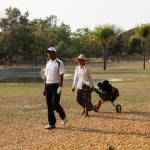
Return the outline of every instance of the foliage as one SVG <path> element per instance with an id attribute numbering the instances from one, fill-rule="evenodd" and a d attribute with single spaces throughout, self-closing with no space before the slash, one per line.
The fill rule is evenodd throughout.
<path id="1" fill-rule="evenodd" d="M 0 27 L 2 30 L 6 30 L 11 28 L 18 24 L 20 24 L 24 25 L 28 23 L 28 18 L 27 18 L 29 15 L 27 11 L 23 16 L 21 13 L 19 9 L 16 8 L 12 8 L 10 7 L 6 9 L 5 10 L 6 17 L 0 19 Z"/>
<path id="2" fill-rule="evenodd" d="M 82 53 L 86 54 L 86 57 L 91 58 L 104 58 L 104 71 L 106 68 L 106 60 L 110 57 L 116 55 L 119 63 L 119 56 L 130 55 L 137 53 L 141 56 L 142 51 L 138 45 L 138 41 L 139 35 L 144 37 L 144 46 L 147 52 L 150 51 L 149 39 L 150 37 L 148 33 L 149 32 L 148 27 L 149 23 L 145 29 L 145 25 L 142 25 L 137 28 L 124 32 L 121 28 L 117 28 L 113 25 L 103 25 L 97 26 L 94 30 L 90 30 L 86 28 L 77 29 L 76 32 L 71 32 L 70 26 L 63 23 L 58 24 L 58 20 L 57 16 L 53 15 L 46 17 L 46 19 L 38 19 L 30 20 L 28 19 L 29 15 L 28 11 L 22 14 L 18 8 L 10 8 L 5 9 L 5 17 L 1 17 L 0 20 L 0 63 L 12 65 L 14 63 L 18 64 L 19 62 L 28 63 L 34 63 L 36 67 L 37 65 L 42 63 L 46 64 L 46 55 L 45 50 L 49 47 L 54 45 L 57 49 L 58 55 L 64 60 L 70 60 L 75 57 Z M 140 34 L 136 34 L 136 39 L 134 38 L 131 43 L 130 37 L 134 35 L 134 31 Z"/>
<path id="3" fill-rule="evenodd" d="M 143 52 L 144 56 L 143 65 L 143 69 L 145 69 L 145 56 L 146 58 L 145 54 L 146 56 L 145 51 L 145 46 L 144 48 L 146 40 L 146 39 L 148 36 L 149 34 L 150 36 L 150 24 L 140 24 L 142 25 L 138 25 L 135 30 L 135 35 L 137 35 L 137 38 L 138 36 L 141 41 L 141 45 Z"/>
<path id="4" fill-rule="evenodd" d="M 150 31 L 150 24 L 140 24 L 142 25 L 138 25 L 135 29 L 135 32 L 137 36 L 141 38 L 145 38 L 149 35 Z"/>
<path id="5" fill-rule="evenodd" d="M 103 25 L 105 26 L 100 26 L 96 27 L 94 32 L 96 40 L 100 41 L 103 51 L 104 66 L 104 70 L 106 70 L 106 64 L 107 50 L 108 43 L 111 38 L 115 35 L 115 31 L 113 27 L 114 26 L 108 25 Z"/>

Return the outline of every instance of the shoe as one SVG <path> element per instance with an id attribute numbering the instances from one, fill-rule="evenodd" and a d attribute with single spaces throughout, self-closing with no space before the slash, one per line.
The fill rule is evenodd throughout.
<path id="1" fill-rule="evenodd" d="M 85 110 L 84 110 L 80 113 L 81 115 L 85 114 Z"/>
<path id="2" fill-rule="evenodd" d="M 62 121 L 62 125 L 65 125 L 67 122 L 67 118 L 65 117 L 66 118 L 62 119 L 61 123 Z"/>
<path id="3" fill-rule="evenodd" d="M 47 124 L 49 125 L 45 126 L 45 129 L 51 129 L 55 128 L 55 125 L 51 125 Z"/>

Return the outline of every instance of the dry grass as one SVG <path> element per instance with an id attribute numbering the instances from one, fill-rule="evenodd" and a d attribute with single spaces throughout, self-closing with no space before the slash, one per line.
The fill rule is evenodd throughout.
<path id="1" fill-rule="evenodd" d="M 80 116 L 81 108 L 75 100 L 75 93 L 71 93 L 71 84 L 65 83 L 63 87 L 63 91 L 61 103 L 65 110 L 67 115 L 68 121 L 65 126 L 61 126 L 61 121 L 57 113 L 56 114 L 57 120 L 56 129 L 50 130 L 45 130 L 44 127 L 47 123 L 47 115 L 45 99 L 42 95 L 43 85 L 42 83 L 22 84 L 0 84 L 0 149 L 3 150 L 76 150 L 140 150 L 148 150 L 150 146 L 150 89 L 149 82 L 150 84 L 150 64 L 147 64 L 147 68 L 144 72 L 142 69 L 142 64 L 132 63 L 124 63 L 120 64 L 109 64 L 106 71 L 104 71 L 97 65 L 92 65 L 92 69 L 94 78 L 110 79 L 115 78 L 124 80 L 120 82 L 112 82 L 113 85 L 119 88 L 120 95 L 116 102 L 122 105 L 122 113 L 116 113 L 114 107 L 109 103 L 104 103 L 98 113 L 90 112 L 90 117 Z M 69 73 L 73 73 L 74 69 L 74 66 L 65 66 Z M 97 102 L 99 98 L 94 92 L 92 98 L 93 103 Z"/>

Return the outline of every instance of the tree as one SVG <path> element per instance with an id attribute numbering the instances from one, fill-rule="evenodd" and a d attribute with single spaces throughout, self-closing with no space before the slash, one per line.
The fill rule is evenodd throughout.
<path id="1" fill-rule="evenodd" d="M 38 62 L 38 60 L 43 61 L 43 63 L 46 63 L 45 51 L 49 46 L 49 41 L 50 41 L 48 37 L 49 37 L 49 29 L 47 27 L 47 22 L 44 20 L 38 19 L 36 19 L 32 21 L 28 24 L 31 26 L 32 30 L 33 38 L 33 42 L 31 46 L 31 52 L 32 52 L 30 56 L 32 56 L 32 58 L 31 58 L 34 62 L 35 66 L 37 66 Z"/>
<path id="2" fill-rule="evenodd" d="M 15 26 L 15 25 L 20 24 L 24 25 L 28 23 L 28 18 L 29 14 L 27 11 L 23 16 L 21 13 L 19 9 L 15 8 L 8 7 L 10 8 L 5 9 L 5 13 L 6 17 L 4 17 L 0 18 L 0 29 L 4 30 L 9 29 L 10 29 Z"/>
<path id="3" fill-rule="evenodd" d="M 139 38 L 135 36 L 131 36 L 130 40 L 129 38 L 130 52 L 131 54 L 136 53 L 142 54 L 140 53 L 142 53 L 141 46 L 141 39 L 139 39 Z"/>
<path id="4" fill-rule="evenodd" d="M 104 68 L 105 71 L 106 69 L 106 63 L 107 49 L 107 45 L 111 37 L 113 37 L 115 35 L 115 31 L 113 27 L 114 26 L 109 25 L 105 25 L 103 26 L 99 26 L 95 28 L 94 32 L 96 39 L 100 41 L 103 51 Z"/>
<path id="5" fill-rule="evenodd" d="M 143 69 L 145 69 L 145 49 L 146 39 L 150 33 L 150 24 L 140 24 L 142 25 L 138 25 L 135 29 L 135 34 L 141 41 L 141 45 L 143 52 L 144 57 L 143 58 Z"/>
<path id="6" fill-rule="evenodd" d="M 16 29 L 18 29 L 18 27 L 27 25 L 28 21 L 28 12 L 27 12 L 23 15 L 22 15 L 19 9 L 15 8 L 8 7 L 10 8 L 5 9 L 5 17 L 1 18 L 0 19 L 0 28 L 2 31 L 3 41 L 5 44 L 4 51 L 5 55 L 5 59 L 9 59 L 10 64 L 12 67 L 12 60 L 15 55 L 19 55 L 18 54 L 18 42 L 19 38 L 18 33 Z M 21 34 L 23 34 L 22 32 Z M 17 51 L 17 54 L 16 53 Z"/>
<path id="7" fill-rule="evenodd" d="M 117 56 L 117 61 L 119 64 L 119 57 L 122 53 L 124 46 L 123 42 L 124 42 L 121 35 L 119 35 L 113 39 L 110 44 L 112 46 L 109 48 L 109 52 L 112 56 L 113 55 Z"/>
<path id="8" fill-rule="evenodd" d="M 63 58 L 66 58 L 64 57 L 68 58 L 70 57 L 68 52 L 67 54 L 66 52 L 68 49 L 70 45 L 71 40 L 70 39 L 71 33 L 70 26 L 63 23 L 61 23 L 61 25 L 59 27 L 55 28 L 56 36 L 56 38 L 57 44 L 55 45 L 58 51 L 59 56 Z"/>

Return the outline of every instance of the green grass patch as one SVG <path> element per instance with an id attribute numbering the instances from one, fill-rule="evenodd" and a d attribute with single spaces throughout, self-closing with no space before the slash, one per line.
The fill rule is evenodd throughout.
<path id="1" fill-rule="evenodd" d="M 119 89 L 120 95 L 115 102 L 122 105 L 123 111 L 128 112 L 133 111 L 143 111 L 147 112 L 149 111 L 148 107 L 150 102 L 150 85 L 149 87 L 150 79 L 150 69 L 143 70 L 139 63 L 119 63 L 114 64 L 108 64 L 107 70 L 103 70 L 103 64 L 88 64 L 91 68 L 93 78 L 99 79 L 95 84 L 97 87 L 97 82 L 101 79 L 122 79 L 122 81 L 117 82 L 110 81 L 111 84 Z M 0 86 L 0 115 L 1 113 L 0 122 L 6 123 L 9 120 L 25 121 L 26 120 L 33 120 L 38 122 L 38 119 L 43 120 L 46 118 L 41 118 L 41 114 L 46 109 L 46 105 L 45 98 L 42 94 L 43 90 L 43 83 L 13 83 L 9 84 L 1 83 Z M 81 107 L 77 103 L 75 99 L 76 97 L 76 92 L 72 93 L 71 88 L 73 83 L 64 83 L 63 88 L 63 93 L 61 99 L 61 103 L 66 110 L 70 115 L 70 117 L 75 117 L 75 114 L 77 114 L 81 111 Z M 73 76 L 76 65 L 66 66 L 66 73 L 70 73 Z M 93 104 L 97 103 L 99 96 L 93 92 L 92 95 L 92 100 Z M 112 109 L 111 105 L 105 104 L 104 108 L 108 105 L 108 109 Z M 46 115 L 42 115 L 42 117 L 46 117 Z M 105 113 L 105 109 L 103 110 Z"/>

